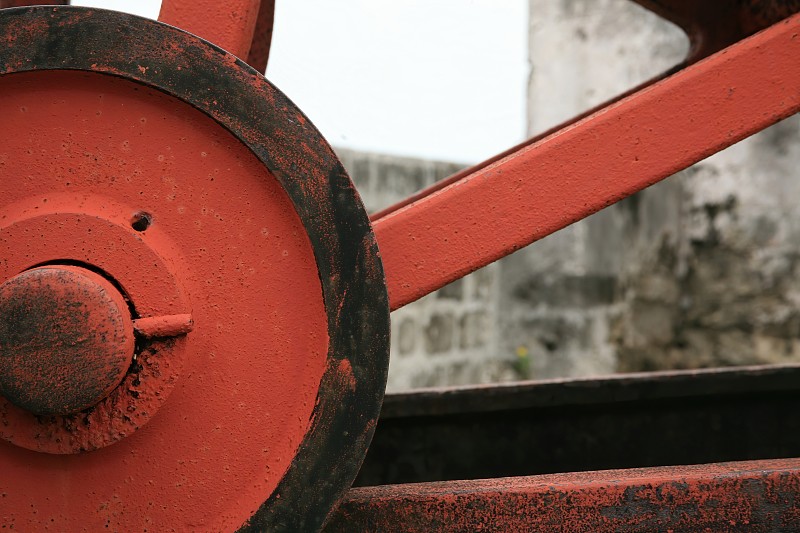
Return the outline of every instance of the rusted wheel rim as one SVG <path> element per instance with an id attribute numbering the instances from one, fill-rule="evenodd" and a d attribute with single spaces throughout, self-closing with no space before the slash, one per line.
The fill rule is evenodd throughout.
<path id="1" fill-rule="evenodd" d="M 37 265 L 62 263 L 101 272 L 130 301 L 131 319 L 150 328 L 152 339 L 137 335 L 136 360 L 119 386 L 99 405 L 59 419 L 46 433 L 31 434 L 21 445 L 0 441 L 0 512 L 23 529 L 87 527 L 220 530 L 241 529 L 301 531 L 317 529 L 356 474 L 372 434 L 382 398 L 388 362 L 388 305 L 380 262 L 368 219 L 347 175 L 317 131 L 289 100 L 246 65 L 210 44 L 178 30 L 130 15 L 79 8 L 28 8 L 0 13 L 0 35 L 9 46 L 0 52 L 0 103 L 6 127 L 0 134 L 0 213 L 1 283 Z M 110 428 L 114 441 L 105 442 L 95 433 L 102 423 L 139 416 L 145 410 L 146 418 Z M 0 411 L 20 432 L 35 422 L 5 404 Z M 162 328 L 164 323 L 194 323 L 194 330 Z M 76 441 L 65 449 L 45 449 L 64 438 Z"/>

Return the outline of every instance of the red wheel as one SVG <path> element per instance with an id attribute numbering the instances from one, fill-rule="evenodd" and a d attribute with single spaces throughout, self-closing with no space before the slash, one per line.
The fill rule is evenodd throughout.
<path id="1" fill-rule="evenodd" d="M 381 265 L 368 219 L 347 175 L 326 142 L 296 107 L 256 72 L 213 45 L 164 24 L 118 13 L 66 7 L 17 9 L 0 12 L 0 37 L 8 46 L 0 51 L 0 284 L 0 385 L 24 383 L 24 395 L 7 385 L 0 400 L 0 521 L 22 530 L 227 530 L 316 531 L 354 478 L 370 440 L 381 404 L 388 362 L 388 304 Z M 52 395 L 73 399 L 59 408 L 48 407 Z M 34 366 L 56 377 L 47 382 L 34 377 Z M 94 321 L 64 319 L 73 312 L 84 313 Z M 119 323 L 118 338 L 104 330 Z M 24 309 L 53 309 L 33 316 Z"/>

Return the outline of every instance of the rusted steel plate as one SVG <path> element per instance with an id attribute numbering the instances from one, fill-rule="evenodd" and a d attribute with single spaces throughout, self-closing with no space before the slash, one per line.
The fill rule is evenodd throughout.
<path id="1" fill-rule="evenodd" d="M 392 309 L 396 309 L 468 273 L 626 197 L 800 110 L 800 71 L 796 58 L 800 56 L 800 16 L 794 16 L 726 49 L 600 111 L 404 207 L 373 221 L 387 274 Z"/>
<path id="2" fill-rule="evenodd" d="M 38 417 L 0 397 L 0 442 L 0 522 L 22 530 L 131 529 L 314 531 L 353 481 L 374 429 L 383 394 L 388 362 L 388 301 L 376 244 L 359 198 L 333 152 L 299 110 L 252 68 L 217 47 L 172 27 L 128 15 L 80 8 L 45 8 L 0 11 L 0 166 L 0 283 L 36 266 L 61 264 L 84 267 L 110 281 L 125 296 L 137 336 L 135 358 L 121 384 L 104 401 L 75 415 Z M 28 431 L 36 440 L 38 452 L 15 445 L 9 432 Z"/>
<path id="3" fill-rule="evenodd" d="M 800 459 L 776 460 L 692 466 L 603 471 L 500 479 L 383 486 L 352 489 L 325 529 L 326 533 L 350 532 L 419 533 L 435 531 L 450 532 L 520 532 L 525 531 L 585 533 L 659 531 L 677 533 L 736 531 L 758 532 L 795 531 L 800 523 Z"/>
<path id="4" fill-rule="evenodd" d="M 800 364 L 715 370 L 648 373 L 595 379 L 562 380 L 487 386 L 436 389 L 387 395 L 371 447 L 356 481 L 356 486 L 529 475 L 588 470 L 658 466 L 800 456 Z"/>

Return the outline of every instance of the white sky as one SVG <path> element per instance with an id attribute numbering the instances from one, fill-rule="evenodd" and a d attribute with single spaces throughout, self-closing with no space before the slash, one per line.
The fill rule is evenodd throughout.
<path id="1" fill-rule="evenodd" d="M 278 0 L 271 54 L 267 76 L 307 114 L 331 144 L 343 147 L 469 163 L 478 162 L 519 142 L 524 138 L 527 73 L 527 0 Z M 92 5 L 157 18 L 159 0 L 73 0 L 73 5 Z"/>

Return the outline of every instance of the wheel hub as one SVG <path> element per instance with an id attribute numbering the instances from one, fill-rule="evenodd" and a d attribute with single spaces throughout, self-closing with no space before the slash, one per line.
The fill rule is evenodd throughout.
<path id="1" fill-rule="evenodd" d="M 135 343 L 132 320 L 123 296 L 107 279 L 85 268 L 58 265 L 34 268 L 11 278 L 0 286 L 0 393 L 13 404 L 38 415 L 66 415 L 76 413 L 100 402 L 119 384 L 131 364 Z"/>

